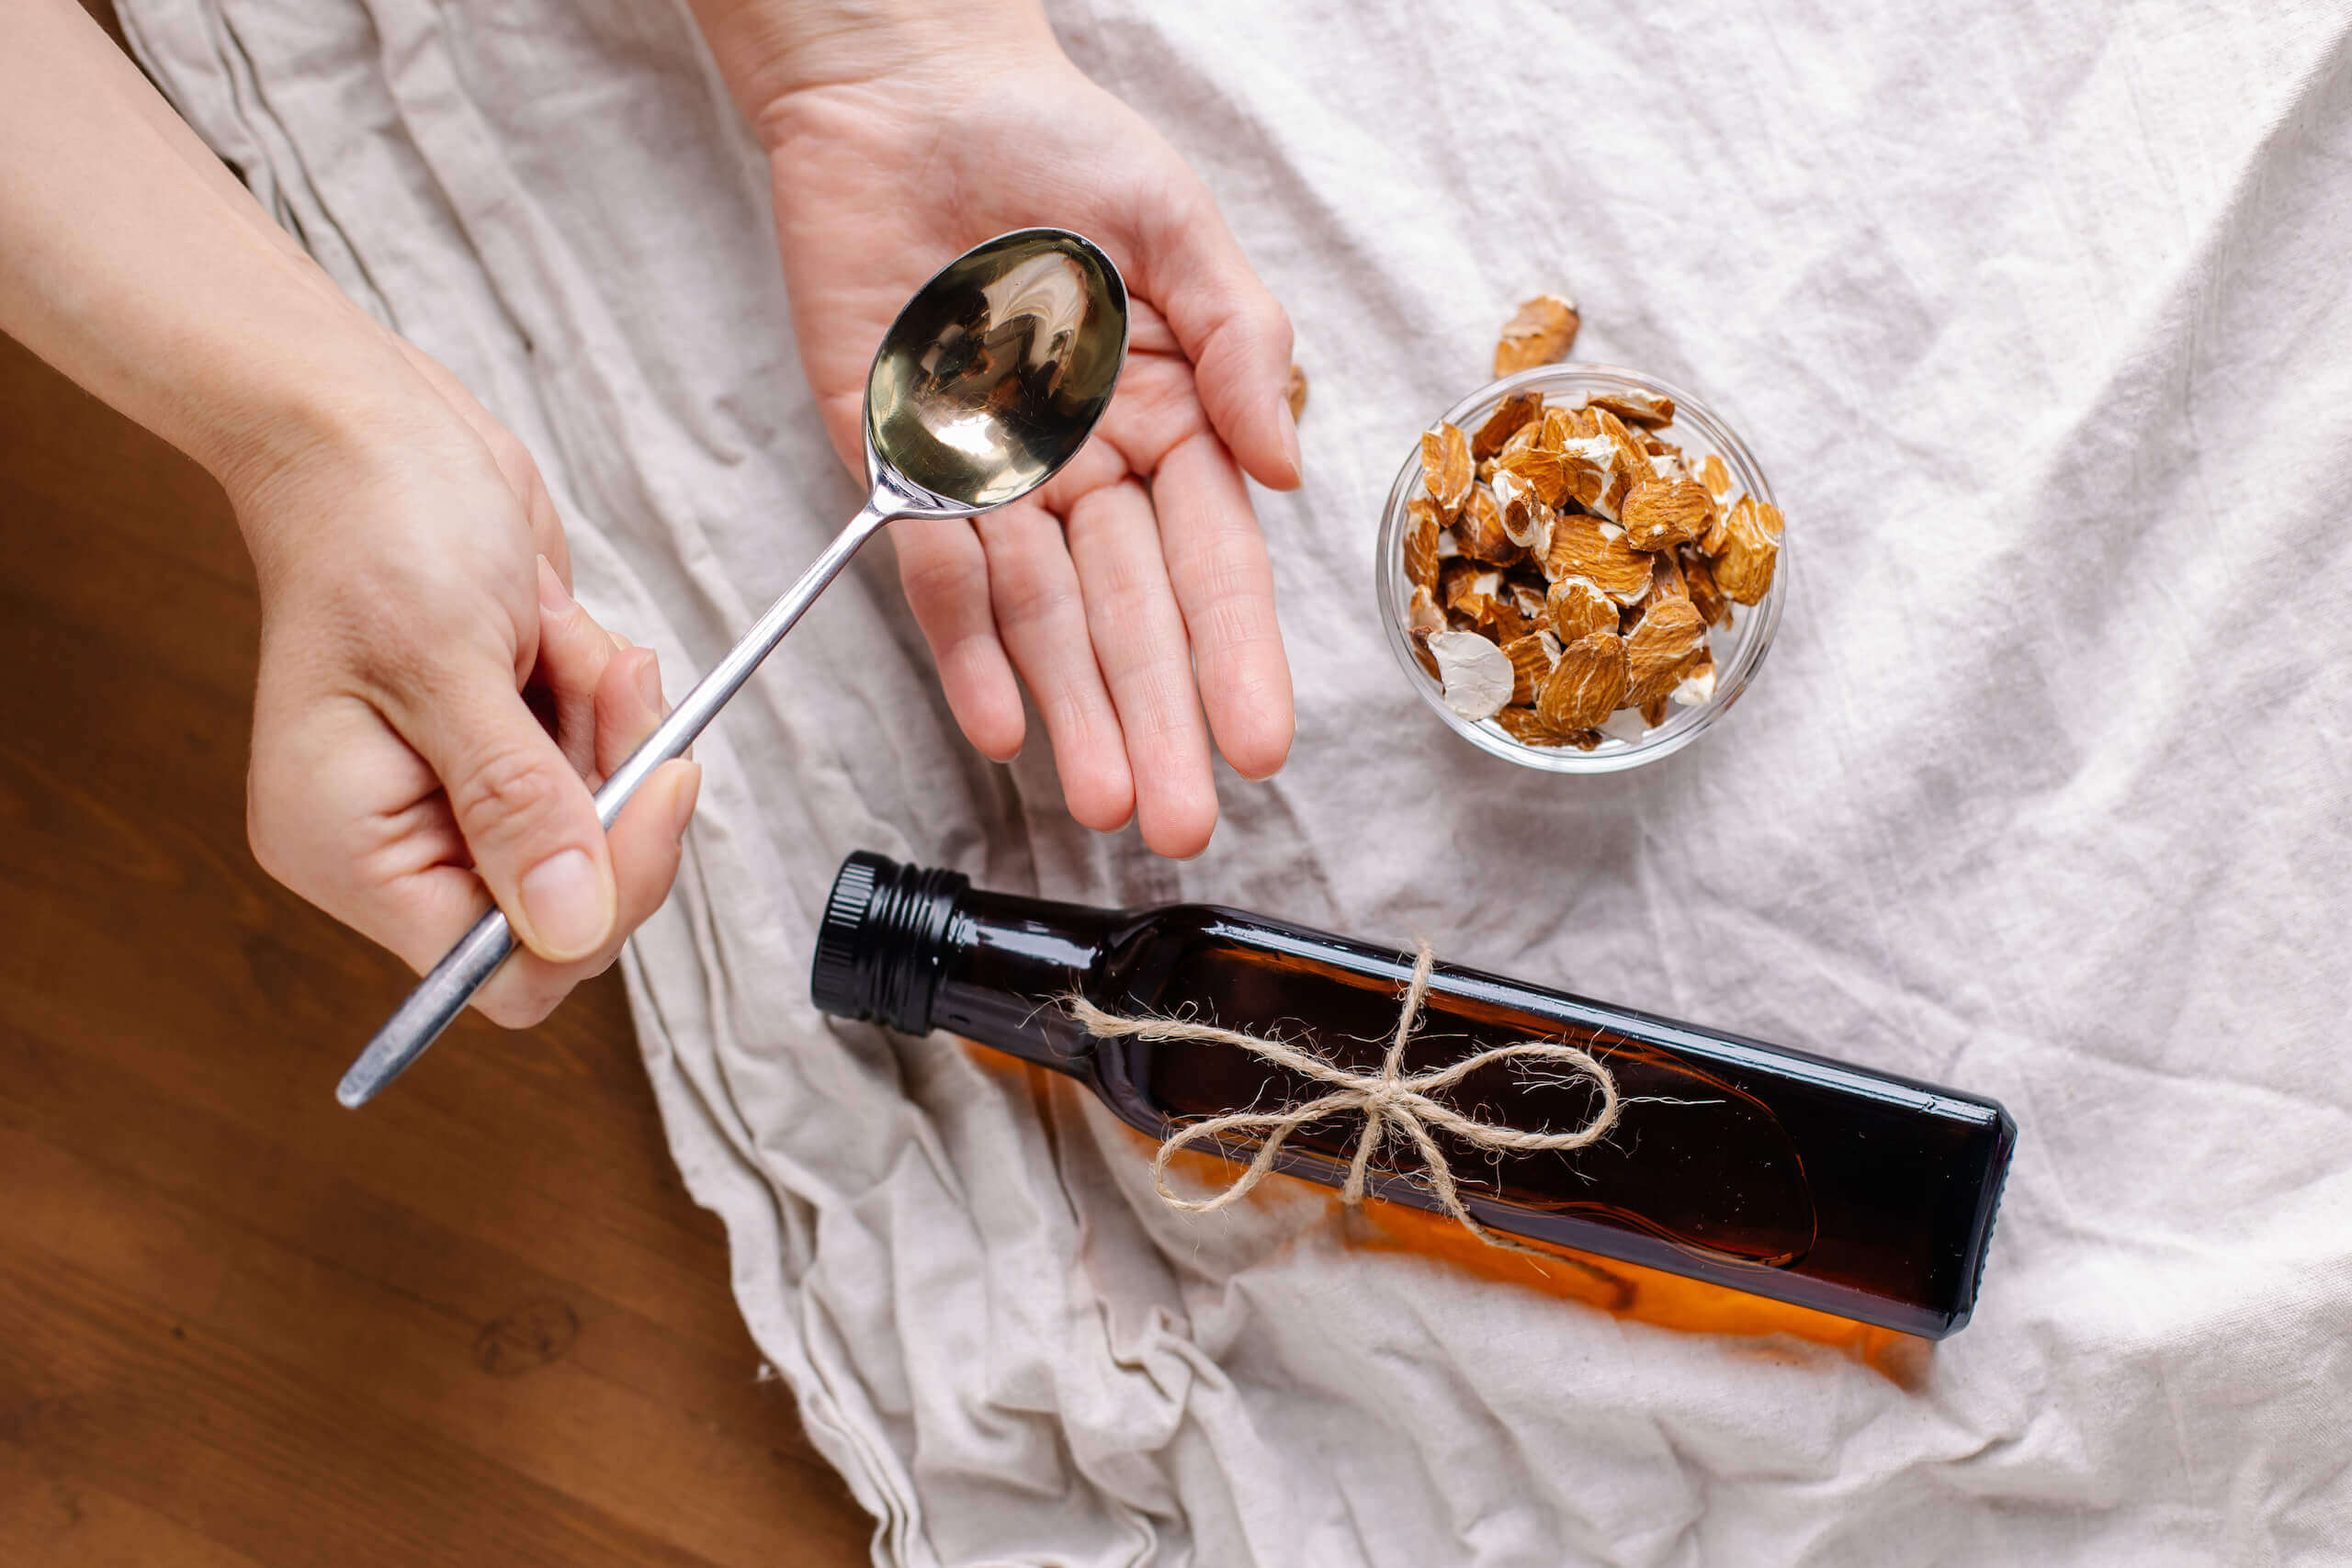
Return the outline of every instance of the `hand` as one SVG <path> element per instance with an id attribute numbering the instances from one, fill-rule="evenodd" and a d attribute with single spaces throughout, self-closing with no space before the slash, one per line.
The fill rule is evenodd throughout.
<path id="1" fill-rule="evenodd" d="M 577 983 L 606 967 L 627 936 L 667 895 L 699 784 L 698 765 L 673 761 L 649 778 L 605 835 L 589 793 L 657 725 L 663 712 L 655 655 L 605 631 L 571 598 L 562 531 L 529 456 L 435 364 L 401 344 L 416 394 L 407 416 L 353 446 L 319 447 L 230 487 L 262 581 L 264 627 L 249 793 L 249 835 L 260 863 L 294 891 L 424 970 L 497 898 L 525 947 L 475 998 L 483 1012 L 510 1027 L 537 1021 Z"/>
<path id="2" fill-rule="evenodd" d="M 1294 733 L 1290 677 L 1274 615 L 1270 565 L 1240 473 L 1285 490 L 1298 483 L 1298 444 L 1285 399 L 1292 333 L 1193 173 L 1139 118 L 1078 72 L 1046 39 L 1042 44 L 975 54 L 893 52 L 887 74 L 796 85 L 752 112 L 771 158 L 781 253 L 804 364 L 838 451 L 862 475 L 859 425 L 866 372 L 882 333 L 910 294 L 952 256 L 999 232 L 1041 223 L 1075 229 L 1105 247 L 1131 289 L 1131 347 L 1120 388 L 1093 441 L 1039 494 L 971 523 L 901 522 L 891 529 L 910 604 L 933 649 L 947 700 L 969 741 L 992 759 L 1010 760 L 1025 738 L 1016 672 L 1043 715 L 1072 816 L 1102 831 L 1136 817 L 1144 841 L 1158 853 L 1186 858 L 1205 848 L 1217 817 L 1208 739 L 1244 777 L 1263 778 L 1281 767 Z"/>

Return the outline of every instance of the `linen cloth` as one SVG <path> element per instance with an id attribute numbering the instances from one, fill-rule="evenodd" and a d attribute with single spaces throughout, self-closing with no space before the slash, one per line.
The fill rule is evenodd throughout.
<path id="1" fill-rule="evenodd" d="M 1227 816 L 1204 857 L 1170 865 L 1065 818 L 1044 742 L 997 768 L 961 744 L 880 547 L 832 589 L 700 746 L 708 776 L 676 894 L 626 961 L 646 1062 L 684 1180 L 728 1224 L 736 1296 L 819 1444 L 878 1519 L 875 1560 L 895 1564 L 2322 1562 L 2352 1545 L 2352 1121 L 2345 1037 L 2352 457 L 2352 19 L 2341 5 L 1591 6 L 1069 0 L 1054 15 L 1068 48 L 1191 157 L 1299 329 L 1308 487 L 1260 498 L 1299 697 L 1294 760 L 1271 784 L 1220 780 Z M 806 999 L 811 930 L 839 857 L 854 847 L 964 869 L 981 886 L 1108 904 L 1211 898 L 1403 945 L 1427 931 L 1450 958 L 2002 1098 L 2023 1131 L 1974 1325 L 1894 1378 L 1831 1344 L 1678 1330 L 1489 1279 L 1410 1249 L 1362 1247 L 1306 1190 L 1205 1218 L 1159 1206 L 1136 1141 L 1071 1087 L 994 1067 L 959 1044 L 825 1022 Z M 682 11 L 622 0 L 122 0 L 130 37 L 176 104 L 353 294 L 453 368 L 537 454 L 571 528 L 583 599 L 662 656 L 674 696 L 809 559 L 858 499 L 819 430 L 786 320 L 761 163 Z M 1701 391 L 1754 446 L 1787 511 L 1792 587 L 1778 645 L 1753 690 L 1701 745 L 1633 775 L 1561 780 L 1486 759 L 1433 722 L 1385 649 L 1370 592 L 1378 504 L 1419 429 L 1484 376 L 1494 331 L 1521 297 L 1552 288 L 1580 298 L 1583 356 L 1642 367 Z"/>

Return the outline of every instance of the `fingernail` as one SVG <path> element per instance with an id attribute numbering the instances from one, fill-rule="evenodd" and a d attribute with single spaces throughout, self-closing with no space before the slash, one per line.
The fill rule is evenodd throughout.
<path id="1" fill-rule="evenodd" d="M 1303 479 L 1303 454 L 1296 420 L 1292 412 L 1288 400 L 1284 399 L 1279 401 L 1278 423 L 1285 452 L 1294 476 Z"/>
<path id="2" fill-rule="evenodd" d="M 658 715 L 664 713 L 663 698 L 658 665 L 658 654 L 648 649 L 638 669 L 635 680 L 640 700 L 648 710 Z"/>
<path id="3" fill-rule="evenodd" d="M 675 836 L 683 836 L 697 806 L 703 773 L 702 764 L 687 761 L 682 764 L 687 771 L 675 791 Z"/>
<path id="4" fill-rule="evenodd" d="M 560 618 L 568 616 L 576 606 L 574 601 L 548 559 L 544 555 L 537 557 L 537 582 L 539 601 L 543 611 L 548 616 Z"/>
<path id="5" fill-rule="evenodd" d="M 611 927 L 612 916 L 605 889 L 591 859 L 580 849 L 568 849 L 548 858 L 525 874 L 520 888 L 523 906 L 542 955 L 561 962 L 586 956 L 602 944 Z"/>
<path id="6" fill-rule="evenodd" d="M 607 635 L 614 646 L 616 651 L 625 651 L 635 646 L 625 636 L 617 632 L 608 630 Z"/>

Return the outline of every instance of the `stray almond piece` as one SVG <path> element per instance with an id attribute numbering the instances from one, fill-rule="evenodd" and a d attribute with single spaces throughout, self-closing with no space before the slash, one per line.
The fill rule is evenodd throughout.
<path id="1" fill-rule="evenodd" d="M 1564 359 L 1572 349 L 1581 320 L 1572 300 L 1547 294 L 1537 296 L 1522 304 L 1505 326 L 1494 355 L 1494 375 L 1498 378 Z"/>
<path id="2" fill-rule="evenodd" d="M 1458 715 L 1474 722 L 1495 716 L 1508 703 L 1517 677 L 1511 662 L 1494 641 L 1474 632 L 1447 631 L 1430 637 L 1427 646 L 1438 663 L 1446 705 Z"/>
<path id="3" fill-rule="evenodd" d="M 1670 398 L 1645 390 L 1630 389 L 1591 396 L 1588 400 L 1589 407 L 1598 410 L 1606 410 L 1629 425 L 1640 425 L 1653 428 L 1669 423 L 1674 417 L 1675 406 Z"/>
<path id="4" fill-rule="evenodd" d="M 1513 394 L 1499 400 L 1480 423 L 1470 439 L 1473 458 L 1483 461 L 1497 455 L 1511 435 L 1543 414 L 1543 393 L 1531 390 Z"/>
<path id="5" fill-rule="evenodd" d="M 1286 395 L 1287 402 L 1295 423 L 1301 418 L 1307 400 L 1308 390 L 1307 378 L 1302 368 L 1295 363 L 1290 367 Z"/>
<path id="6" fill-rule="evenodd" d="M 1623 705 L 1646 708 L 1654 702 L 1662 702 L 1677 684 L 1680 672 L 1694 655 L 1705 649 L 1705 622 L 1688 600 L 1668 600 L 1649 607 L 1625 641 L 1629 680 L 1623 696 Z"/>
<path id="7" fill-rule="evenodd" d="M 1556 731 L 1579 731 L 1597 726 L 1620 705 L 1627 688 L 1629 665 L 1627 644 L 1612 632 L 1597 632 L 1567 645 L 1544 685 L 1536 704 L 1537 716 L 1544 725 Z"/>
<path id="8" fill-rule="evenodd" d="M 1547 630 L 1526 634 L 1501 645 L 1516 673 L 1510 703 L 1514 705 L 1531 705 L 1560 658 L 1562 644 Z"/>
<path id="9" fill-rule="evenodd" d="M 1652 580 L 1652 556 L 1632 548 L 1621 531 L 1589 515 L 1562 515 L 1555 521 L 1542 567 L 1547 579 L 1555 582 L 1568 577 L 1583 577 L 1621 605 L 1637 604 L 1647 592 Z"/>
<path id="10" fill-rule="evenodd" d="M 1695 547 L 1686 547 L 1677 552 L 1689 598 L 1708 626 L 1726 626 L 1731 621 L 1729 603 L 1716 583 L 1713 567 L 1706 556 Z"/>
<path id="11" fill-rule="evenodd" d="M 1725 545 L 1715 559 L 1714 579 L 1724 594 L 1736 603 L 1753 605 L 1760 601 L 1771 587 L 1783 521 L 1777 508 L 1745 495 L 1732 509 L 1724 526 Z"/>
<path id="12" fill-rule="evenodd" d="M 1713 515 L 1710 499 L 1703 487 L 1687 480 L 1669 481 L 1653 479 L 1634 487 L 1620 510 L 1619 519 L 1625 531 L 1627 542 L 1639 550 L 1658 551 L 1702 536 Z"/>
<path id="13" fill-rule="evenodd" d="M 1466 438 L 1456 426 L 1442 423 L 1434 430 L 1423 433 L 1420 441 L 1422 468 L 1425 488 L 1447 520 L 1458 514 L 1467 501 L 1476 477 Z"/>
<path id="14" fill-rule="evenodd" d="M 1593 581 L 1580 576 L 1564 577 L 1552 585 L 1546 603 L 1553 628 L 1564 642 L 1572 642 L 1598 631 L 1615 631 L 1619 619 L 1617 606 Z"/>
<path id="15" fill-rule="evenodd" d="M 1417 588 L 1434 589 L 1437 583 L 1440 560 L 1440 526 L 1433 503 L 1422 497 L 1415 497 L 1408 504 L 1409 520 L 1405 529 L 1402 547 L 1403 562 L 1408 580 Z"/>
<path id="16" fill-rule="evenodd" d="M 1464 555 L 1498 566 L 1509 566 L 1525 558 L 1525 549 L 1506 532 L 1501 513 L 1494 497 L 1483 487 L 1474 487 L 1453 529 L 1459 547 Z"/>

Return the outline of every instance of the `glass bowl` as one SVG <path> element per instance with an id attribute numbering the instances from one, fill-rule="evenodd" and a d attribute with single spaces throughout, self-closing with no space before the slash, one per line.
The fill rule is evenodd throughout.
<path id="1" fill-rule="evenodd" d="M 1773 640 L 1790 580 L 1789 541 L 1782 536 L 1772 585 L 1758 605 L 1731 605 L 1731 624 L 1707 634 L 1718 676 L 1715 692 L 1703 705 L 1672 709 L 1664 722 L 1630 739 L 1611 735 L 1592 750 L 1531 746 L 1513 739 L 1492 719 L 1472 722 L 1445 705 L 1440 685 L 1415 659 L 1407 618 L 1411 591 L 1404 570 L 1402 545 L 1410 500 L 1421 491 L 1421 466 L 1417 441 L 1391 488 L 1380 532 L 1374 576 L 1379 611 L 1398 666 L 1432 713 L 1458 734 L 1485 751 L 1519 764 L 1552 773 L 1600 774 L 1633 768 L 1667 757 L 1687 746 L 1722 717 L 1751 682 Z M 1711 450 L 1724 461 L 1736 488 L 1768 504 L 1775 502 L 1770 484 L 1745 445 L 1705 404 L 1679 389 L 1623 367 L 1566 362 L 1537 367 L 1494 381 L 1465 397 L 1440 417 L 1469 432 L 1503 396 L 1539 389 L 1548 400 L 1632 389 L 1672 398 L 1677 412 L 1667 432 L 1696 467 Z M 1639 725 L 1639 716 L 1620 713 L 1611 728 Z"/>

